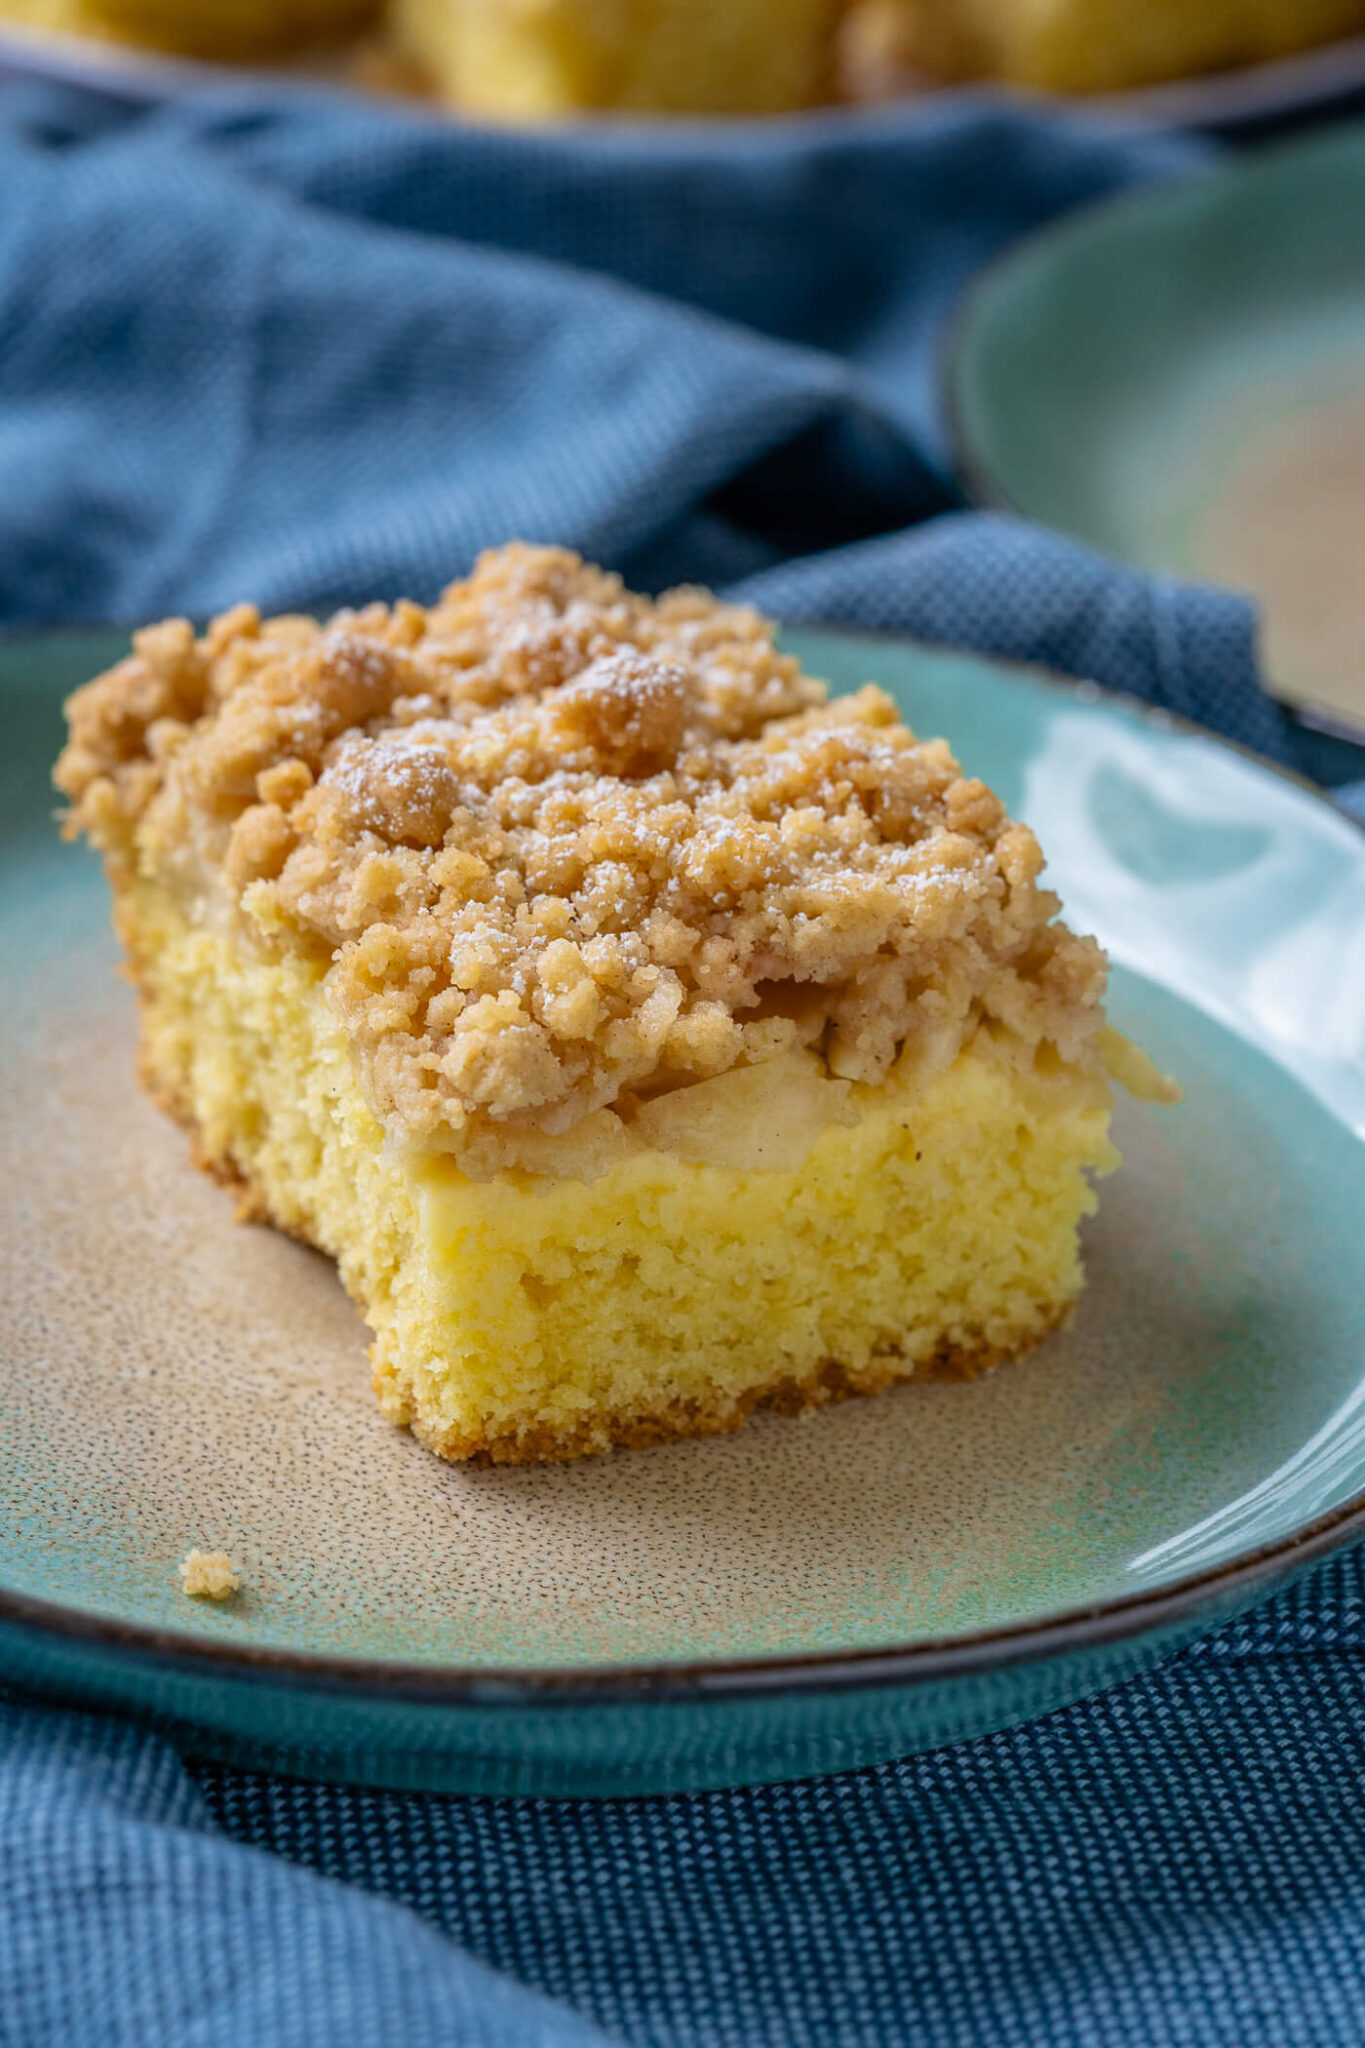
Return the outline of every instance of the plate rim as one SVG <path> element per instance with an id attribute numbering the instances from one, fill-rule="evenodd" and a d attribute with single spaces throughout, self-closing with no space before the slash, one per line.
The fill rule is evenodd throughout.
<path id="1" fill-rule="evenodd" d="M 1199 168 L 1184 170 L 1135 188 L 1100 196 L 1022 233 L 984 262 L 958 290 L 940 329 L 932 374 L 951 468 L 970 507 L 1009 514 L 1069 539 L 1139 573 L 1155 573 L 1033 513 L 1019 503 L 966 423 L 965 366 L 971 340 L 988 299 L 1010 276 L 1093 238 L 1096 229 L 1161 209 L 1211 185 L 1243 187 L 1274 171 L 1284 160 L 1329 154 L 1352 137 L 1365 153 L 1365 115 L 1359 115 Z M 1331 706 L 1307 700 L 1291 702 L 1269 693 L 1273 701 L 1293 723 L 1358 746 L 1365 746 L 1365 713 L 1358 720 Z M 1365 59 L 1365 39 L 1359 39 Z"/>
<path id="2" fill-rule="evenodd" d="M 1162 124 L 1227 131 L 1297 114 L 1365 87 L 1365 34 L 1356 33 L 1255 63 L 1187 76 L 1101 96 L 1097 102 L 1110 115 L 1127 114 Z M 1085 98 L 1068 100 L 1047 95 L 1047 104 L 1087 105 Z"/>
<path id="3" fill-rule="evenodd" d="M 1223 1594 L 1236 1594 L 1266 1582 L 1266 1590 L 1344 1546 L 1365 1524 L 1364 1491 L 1292 1534 L 1165 1587 L 962 1637 L 934 1637 L 882 1648 L 730 1659 L 660 1660 L 641 1665 L 521 1666 L 429 1665 L 235 1644 L 65 1608 L 0 1587 L 0 1628 L 39 1635 L 51 1643 L 116 1653 L 122 1661 L 202 1677 L 380 1701 L 486 1710 L 756 1699 L 780 1695 L 857 1692 L 946 1682 L 1136 1640 L 1196 1615 Z"/>
<path id="4" fill-rule="evenodd" d="M 1365 1532 L 1364 1488 L 1286 1535 L 1159 1586 L 993 1628 L 872 1647 L 733 1658 L 692 1658 L 564 1666 L 427 1664 L 226 1641 L 62 1605 L 0 1585 L 0 1629 L 40 1636 L 55 1647 L 111 1653 L 126 1664 L 150 1664 L 197 1677 L 395 1702 L 486 1710 L 757 1698 L 777 1695 L 859 1691 L 947 1681 L 1121 1643 L 1186 1620 L 1224 1595 L 1282 1581 Z M 1298 789 L 1365 840 L 1365 823 L 1304 775 L 1163 706 L 1046 667 L 894 632 L 813 620 L 778 624 L 781 631 L 971 660 L 1086 707 L 1118 710 L 1159 732 L 1210 742 Z M 38 641 L 128 631 L 121 623 L 46 626 L 0 639 L 0 659 Z"/>

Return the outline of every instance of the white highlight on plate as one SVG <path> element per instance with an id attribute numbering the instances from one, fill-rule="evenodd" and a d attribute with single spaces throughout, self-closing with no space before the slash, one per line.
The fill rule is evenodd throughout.
<path id="1" fill-rule="evenodd" d="M 1214 741 L 1154 731 L 1151 722 L 1098 721 L 1081 712 L 1057 717 L 1026 774 L 1023 814 L 1043 832 L 1052 884 L 1062 893 L 1070 923 L 1095 933 L 1115 960 L 1163 983 L 1206 1013 L 1248 1036 L 1365 1138 L 1365 840 L 1350 822 L 1289 779 L 1275 779 Z M 1226 833 L 1229 858 L 1200 876 L 1191 861 L 1183 878 L 1142 872 L 1141 860 L 1128 859 L 1113 817 L 1102 810 L 1108 791 L 1160 808 L 1164 833 L 1192 842 Z M 1134 834 L 1134 846 L 1150 847 L 1156 834 Z"/>
<path id="2" fill-rule="evenodd" d="M 1303 1509 L 1299 1497 L 1305 1484 L 1311 1485 L 1312 1502 L 1321 1514 L 1346 1497 L 1356 1483 L 1365 1451 L 1365 1386 L 1363 1382 L 1294 1455 L 1257 1485 L 1180 1534 L 1131 1559 L 1128 1572 L 1142 1575 L 1158 1565 L 1185 1572 L 1222 1562 L 1235 1553 L 1242 1533 L 1258 1528 L 1262 1544 L 1297 1522 Z"/>

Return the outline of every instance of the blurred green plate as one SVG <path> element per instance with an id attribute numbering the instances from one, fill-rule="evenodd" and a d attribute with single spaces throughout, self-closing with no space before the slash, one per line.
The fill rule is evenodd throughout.
<path id="1" fill-rule="evenodd" d="M 1266 664 L 1280 695 L 1349 731 L 1365 731 L 1365 125 L 1353 125 L 1242 160 L 1216 174 L 1097 207 L 1019 244 L 974 287 L 959 324 L 949 373 L 951 406 L 964 470 L 979 498 L 1007 505 L 1137 566 L 1249 589 L 1264 604 Z"/>
<path id="2" fill-rule="evenodd" d="M 800 632 L 789 645 L 840 687 L 880 677 L 921 731 L 948 731 L 966 762 L 1041 828 L 1069 914 L 1113 950 L 1115 1018 L 1187 1084 L 1182 1109 L 1121 1111 L 1126 1168 L 1109 1183 L 1087 1245 L 1091 1282 L 1073 1328 L 1028 1358 L 974 1385 L 916 1385 L 797 1423 L 766 1415 L 737 1436 L 547 1469 L 462 1470 L 444 1466 L 382 1420 L 369 1393 L 364 1331 L 325 1261 L 274 1234 L 233 1224 L 230 1199 L 187 1165 L 183 1140 L 134 1086 L 132 995 L 119 980 L 98 864 L 55 838 L 48 781 L 63 693 L 122 651 L 115 635 L 61 635 L 0 648 L 6 743 L 0 763 L 0 943 L 7 968 L 0 1050 L 0 1208 L 6 1312 L 0 1344 L 0 1671 L 15 1686 L 136 1713 L 200 1752 L 303 1773 L 425 1788 L 608 1794 L 793 1777 L 885 1758 L 1044 1712 L 1139 1669 L 1365 1525 L 1365 1299 L 1358 1281 L 1365 1205 L 1365 837 L 1308 790 L 1215 742 L 1094 692 L 963 656 L 844 636 Z M 175 1567 L 188 1546 L 227 1547 L 246 1574 L 241 1600 L 221 1609 L 184 1600 Z"/>

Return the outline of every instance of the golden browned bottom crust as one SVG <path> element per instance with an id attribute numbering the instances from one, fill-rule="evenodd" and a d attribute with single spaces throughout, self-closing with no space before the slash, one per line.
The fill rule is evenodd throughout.
<path id="1" fill-rule="evenodd" d="M 723 1410 L 706 1411 L 694 1403 L 678 1403 L 653 1413 L 593 1418 L 574 1432 L 538 1428 L 487 1436 L 452 1431 L 442 1436 L 426 1434 L 412 1418 L 407 1423 L 425 1447 L 450 1461 L 486 1466 L 565 1462 L 617 1448 L 641 1449 L 686 1439 L 738 1431 L 758 1409 L 770 1409 L 792 1418 L 855 1396 L 874 1395 L 915 1379 L 970 1380 L 1026 1353 L 1070 1322 L 1076 1303 L 1070 1300 L 1040 1313 L 1034 1325 L 1009 1344 L 942 1342 L 927 1359 L 908 1361 L 895 1353 L 881 1354 L 859 1368 L 834 1360 L 823 1361 L 804 1377 L 785 1375 L 749 1390 Z"/>

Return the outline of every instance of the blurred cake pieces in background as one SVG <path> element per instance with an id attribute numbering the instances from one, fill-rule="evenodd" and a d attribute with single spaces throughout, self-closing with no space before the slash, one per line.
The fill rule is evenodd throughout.
<path id="1" fill-rule="evenodd" d="M 801 108 L 833 97 L 836 31 L 846 0 L 392 0 L 391 31 L 400 55 L 429 77 L 441 97 L 474 113 L 531 121 L 591 109 L 670 113 L 761 114 Z"/>
<path id="2" fill-rule="evenodd" d="M 949 83 L 986 78 L 1045 92 L 1077 95 L 1122 92 L 1177 79 L 1272 61 L 1365 30 L 1365 0 L 860 0 L 849 20 L 848 64 L 860 95 L 878 94 L 911 83 Z"/>
<path id="3" fill-rule="evenodd" d="M 977 79 L 1056 94 L 1113 94 L 1198 75 L 1250 67 L 1365 31 L 1365 0 L 0 0 L 0 18 L 38 32 L 99 39 L 192 57 L 247 63 L 302 56 L 307 69 L 354 84 L 438 99 L 480 118 L 528 123 L 599 111 L 647 115 L 763 115 L 845 100 L 877 100 Z"/>
<path id="4" fill-rule="evenodd" d="M 595 109 L 666 113 L 769 114 L 838 99 L 877 99 L 936 85 L 983 79 L 1064 95 L 1116 93 L 1186 77 L 1261 64 L 1365 30 L 1365 0 L 388 0 L 389 35 L 399 55 L 449 103 L 495 118 L 530 120 Z"/>
<path id="5" fill-rule="evenodd" d="M 59 35 L 94 37 L 195 58 L 240 62 L 273 58 L 325 43 L 339 44 L 374 22 L 380 11 L 380 0 L 0 0 L 0 18 Z"/>

